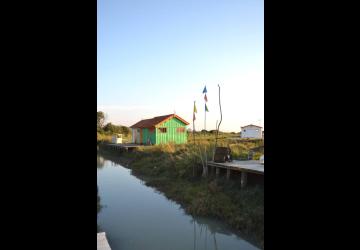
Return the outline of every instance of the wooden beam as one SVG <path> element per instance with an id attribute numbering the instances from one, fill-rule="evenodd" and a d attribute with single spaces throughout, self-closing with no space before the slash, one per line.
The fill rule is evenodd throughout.
<path id="1" fill-rule="evenodd" d="M 220 172 L 220 168 L 219 167 L 215 167 L 216 169 L 216 179 L 218 177 Z"/>
<path id="2" fill-rule="evenodd" d="M 231 170 L 229 169 L 227 169 L 226 179 L 229 180 L 230 178 L 230 174 Z"/>
<path id="3" fill-rule="evenodd" d="M 241 188 L 245 187 L 247 184 L 247 173 L 243 171 L 241 173 Z"/>

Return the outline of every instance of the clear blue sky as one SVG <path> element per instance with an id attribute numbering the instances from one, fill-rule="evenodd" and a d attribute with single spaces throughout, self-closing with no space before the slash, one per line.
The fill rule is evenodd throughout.
<path id="1" fill-rule="evenodd" d="M 98 69 L 97 92 L 98 110 L 106 112 L 109 122 L 129 126 L 141 119 L 175 112 L 188 121 L 192 122 L 193 101 L 196 101 L 198 111 L 196 123 L 196 130 L 204 128 L 204 103 L 202 91 L 206 84 L 208 91 L 207 129 L 214 129 L 219 116 L 217 83 L 221 86 L 223 121 L 220 129 L 224 131 L 240 131 L 240 127 L 252 123 L 263 125 L 264 101 L 264 5 L 263 0 L 174 0 L 98 0 L 98 33 L 97 37 L 98 49 Z"/>

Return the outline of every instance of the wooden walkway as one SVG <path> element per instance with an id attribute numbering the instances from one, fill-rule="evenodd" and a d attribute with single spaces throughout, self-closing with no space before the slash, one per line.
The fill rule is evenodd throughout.
<path id="1" fill-rule="evenodd" d="M 220 163 L 214 162 L 212 161 L 208 162 L 208 165 L 222 168 L 227 169 L 232 169 L 230 170 L 249 172 L 259 174 L 264 174 L 264 165 L 262 164 L 260 164 L 260 162 L 256 160 L 248 160 L 244 161 L 234 160 L 231 162 Z"/>
<path id="2" fill-rule="evenodd" d="M 120 150 L 118 151 L 122 150 L 129 151 L 133 150 L 133 149 L 138 147 L 141 146 L 141 145 L 130 143 L 114 144 L 116 143 L 106 143 L 101 146 L 108 148 L 109 149 L 116 150 Z"/>
<path id="3" fill-rule="evenodd" d="M 246 186 L 247 182 L 247 174 L 249 173 L 261 175 L 264 175 L 264 165 L 259 163 L 259 161 L 254 160 L 242 161 L 234 160 L 231 162 L 220 163 L 214 162 L 212 161 L 208 162 L 208 166 L 212 166 L 216 168 L 216 176 L 218 176 L 220 171 L 220 168 L 228 170 L 227 171 L 226 178 L 229 179 L 231 171 L 240 171 L 241 173 L 241 185 L 242 187 Z"/>
<path id="4" fill-rule="evenodd" d="M 97 250 L 111 250 L 111 249 L 106 237 L 105 232 L 101 232 L 103 233 L 97 233 Z"/>

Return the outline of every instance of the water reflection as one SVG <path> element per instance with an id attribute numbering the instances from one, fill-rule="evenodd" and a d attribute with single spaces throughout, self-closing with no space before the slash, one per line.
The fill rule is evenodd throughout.
<path id="1" fill-rule="evenodd" d="M 101 210 L 101 202 L 100 204 L 101 199 L 99 195 L 98 189 L 98 185 L 97 188 L 97 216 Z M 100 232 L 100 228 L 98 224 L 97 225 L 97 232 Z"/>
<path id="2" fill-rule="evenodd" d="M 219 234 L 231 236 L 233 234 L 224 224 L 214 220 L 202 217 L 192 217 L 191 221 L 189 222 L 193 224 L 193 248 L 194 250 L 199 249 L 204 249 L 200 246 L 204 246 L 205 249 L 208 249 L 208 243 L 210 243 L 211 249 L 218 249 L 217 241 L 216 236 L 217 232 Z M 203 243 L 202 245 L 202 241 L 204 241 Z"/>
<path id="3" fill-rule="evenodd" d="M 104 167 L 105 163 L 105 159 L 101 156 L 98 154 L 97 157 L 97 168 L 101 168 L 100 169 Z"/>
<path id="4" fill-rule="evenodd" d="M 219 250 L 230 249 L 252 250 L 257 248 L 245 241 L 225 224 L 217 220 L 201 217 L 193 217 L 185 213 L 181 206 L 165 197 L 154 189 L 143 185 L 144 182 L 131 174 L 131 170 L 123 167 L 115 161 L 112 160 L 112 156 L 105 155 L 98 155 L 98 173 L 99 197 L 101 196 L 102 207 L 98 214 L 98 223 L 102 230 L 106 232 L 112 250 L 133 250 L 137 249 L 158 250 L 171 250 L 191 249 L 195 250 L 206 249 L 214 249 Z"/>

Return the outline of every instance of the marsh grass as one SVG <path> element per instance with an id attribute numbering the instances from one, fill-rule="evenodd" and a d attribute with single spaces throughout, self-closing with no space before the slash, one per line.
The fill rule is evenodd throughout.
<path id="1" fill-rule="evenodd" d="M 97 144 L 102 143 L 111 143 L 112 138 L 112 134 L 110 133 L 101 133 L 97 132 Z M 127 143 L 131 142 L 131 135 L 126 135 L 128 136 L 123 135 L 123 143 Z"/>

